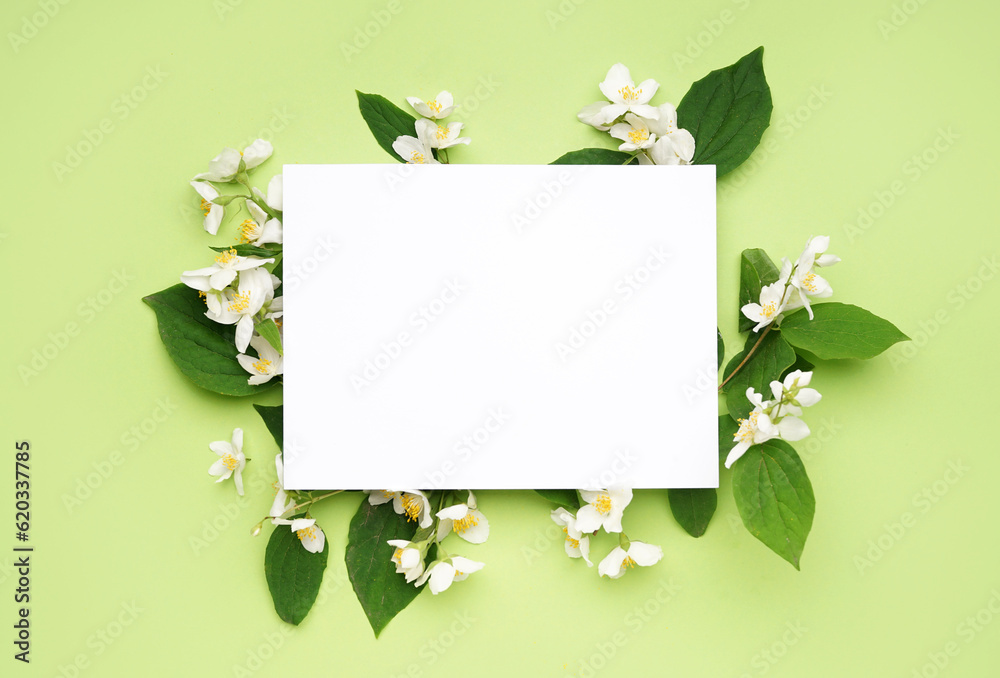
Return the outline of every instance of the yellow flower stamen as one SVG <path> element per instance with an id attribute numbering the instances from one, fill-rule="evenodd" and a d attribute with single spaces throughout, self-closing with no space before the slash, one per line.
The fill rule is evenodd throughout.
<path id="1" fill-rule="evenodd" d="M 628 135 L 632 144 L 639 145 L 649 139 L 649 131 L 645 129 L 640 129 L 632 128 Z"/>
<path id="2" fill-rule="evenodd" d="M 245 292 L 234 294 L 233 298 L 228 308 L 230 312 L 234 312 L 239 313 L 244 311 L 249 307 L 250 299 L 250 291 L 245 291 Z"/>
<path id="3" fill-rule="evenodd" d="M 818 288 L 815 282 L 816 278 L 817 277 L 815 273 L 810 273 L 802 279 L 802 283 L 805 288 L 810 292 L 815 293 Z"/>
<path id="4" fill-rule="evenodd" d="M 252 367 L 260 373 L 263 374 L 268 374 L 270 370 L 272 363 L 271 361 L 267 359 L 262 358 L 252 363 Z"/>
<path id="5" fill-rule="evenodd" d="M 425 158 L 424 154 L 417 151 L 412 151 L 411 158 L 410 162 L 414 164 L 426 164 Z"/>
<path id="6" fill-rule="evenodd" d="M 642 92 L 642 88 L 636 89 L 629 86 L 625 86 L 617 90 L 624 103 L 633 103 L 638 101 Z"/>
<path id="7" fill-rule="evenodd" d="M 200 207 L 206 217 L 208 215 L 214 205 L 209 201 L 203 198 L 202 197 Z"/>
<path id="8" fill-rule="evenodd" d="M 417 495 L 407 494 L 403 494 L 401 500 L 402 505 L 407 516 L 407 519 L 416 522 L 419 517 L 423 507 L 422 503 Z"/>
<path id="9" fill-rule="evenodd" d="M 461 534 L 467 530 L 478 525 L 479 523 L 478 519 L 471 511 L 462 518 L 453 522 L 453 529 L 456 533 Z"/>
<path id="10" fill-rule="evenodd" d="M 316 539 L 316 532 L 314 526 L 310 526 L 296 531 L 296 535 L 300 541 L 307 539 Z"/>
<path id="11" fill-rule="evenodd" d="M 735 439 L 739 442 L 752 443 L 755 431 L 757 427 L 757 420 L 760 413 L 755 411 L 749 414 L 748 418 L 738 420 L 739 428 L 736 434 Z"/>
<path id="12" fill-rule="evenodd" d="M 611 510 L 612 504 L 610 496 L 607 493 L 603 493 L 597 497 L 591 504 L 601 515 L 608 515 Z"/>
<path id="13" fill-rule="evenodd" d="M 635 560 L 631 556 L 627 556 L 623 562 L 623 567 L 634 568 L 637 564 Z"/>
<path id="14" fill-rule="evenodd" d="M 238 255 L 235 249 L 230 248 L 230 249 L 223 252 L 216 256 L 215 260 L 219 265 L 224 266 L 234 262 Z"/>
<path id="15" fill-rule="evenodd" d="M 775 315 L 777 308 L 776 302 L 770 301 L 763 305 L 761 309 L 761 313 L 762 317 L 766 318 L 770 318 Z"/>
<path id="16" fill-rule="evenodd" d="M 235 470 L 239 465 L 239 461 L 233 454 L 227 453 L 222 457 L 222 461 L 225 467 L 229 470 Z"/>
<path id="17" fill-rule="evenodd" d="M 259 224 L 251 219 L 247 219 L 242 222 L 240 229 L 240 240 L 244 243 L 249 243 L 257 239 L 260 235 L 259 231 L 261 230 Z"/>
<path id="18" fill-rule="evenodd" d="M 403 550 L 402 548 L 397 547 L 395 550 L 393 555 L 391 559 L 395 562 L 400 563 Z"/>
<path id="19" fill-rule="evenodd" d="M 435 113 L 440 113 L 442 109 L 442 105 L 435 100 L 425 102 L 429 109 Z"/>
<path id="20" fill-rule="evenodd" d="M 449 135 L 449 130 L 445 127 L 441 125 L 437 126 L 436 135 L 437 139 L 442 140 L 446 140 Z"/>

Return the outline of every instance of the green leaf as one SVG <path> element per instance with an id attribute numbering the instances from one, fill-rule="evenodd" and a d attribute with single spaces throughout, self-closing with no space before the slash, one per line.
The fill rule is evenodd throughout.
<path id="1" fill-rule="evenodd" d="M 811 321 L 805 309 L 801 309 L 785 317 L 781 324 L 781 331 L 786 340 L 795 347 L 808 351 L 820 359 L 869 359 L 881 353 L 896 343 L 910 339 L 891 323 L 857 306 L 835 302 L 812 304 L 814 317 Z"/>
<path id="2" fill-rule="evenodd" d="M 812 487 L 801 460 L 793 448 L 782 440 L 775 439 L 752 447 L 733 465 L 733 490 L 736 504 L 744 524 L 755 537 L 798 569 L 806 539 L 811 527 L 815 510 L 815 500 Z"/>
<path id="3" fill-rule="evenodd" d="M 770 397 L 770 382 L 778 379 L 783 372 L 795 362 L 796 356 L 793 349 L 782 336 L 784 332 L 773 329 L 762 337 L 758 334 L 751 333 L 748 337 L 744 349 L 727 364 L 723 375 L 727 379 L 748 354 L 759 339 L 761 343 L 747 362 L 725 386 L 724 391 L 727 395 L 727 407 L 730 414 L 734 419 L 745 418 L 753 408 L 745 395 L 747 388 L 752 386 L 757 393 L 763 393 L 766 399 Z"/>
<path id="4" fill-rule="evenodd" d="M 247 257 L 251 256 L 265 258 L 272 258 L 281 254 L 281 250 L 273 250 L 252 245 L 245 243 L 240 243 L 228 246 L 220 247 L 213 246 L 209 248 L 217 252 L 225 252 L 234 249 L 237 255 Z"/>
<path id="5" fill-rule="evenodd" d="M 393 142 L 400 136 L 416 136 L 415 117 L 404 111 L 380 95 L 374 94 L 367 94 L 356 90 L 361 114 L 379 145 L 398 162 L 405 162 L 392 148 Z"/>
<path id="6" fill-rule="evenodd" d="M 615 165 L 638 164 L 630 153 L 615 150 L 598 148 L 587 148 L 581 150 L 573 151 L 565 154 L 550 164 L 555 165 Z"/>
<path id="7" fill-rule="evenodd" d="M 411 539 L 417 530 L 415 524 L 408 522 L 405 516 L 396 514 L 390 502 L 373 507 L 365 496 L 350 525 L 346 553 L 347 571 L 353 587 L 376 637 L 390 621 L 422 591 L 411 583 L 407 583 L 402 575 L 395 572 L 395 566 L 391 559 L 395 549 L 386 542 L 391 539 Z"/>
<path id="8" fill-rule="evenodd" d="M 273 319 L 267 318 L 256 325 L 255 330 L 281 355 L 283 355 L 281 336 L 279 331 Z"/>
<path id="9" fill-rule="evenodd" d="M 738 328 L 740 332 L 747 332 L 757 324 L 745 316 L 740 309 L 747 303 L 759 303 L 761 290 L 763 286 L 776 282 L 779 276 L 779 271 L 763 249 L 745 249 L 741 256 L 740 271 L 739 306 L 738 312 L 739 320 Z"/>
<path id="10" fill-rule="evenodd" d="M 703 535 L 717 507 L 717 492 L 715 488 L 695 488 L 693 489 L 668 489 L 668 500 L 671 511 L 677 521 L 687 533 L 696 538 Z"/>
<path id="11" fill-rule="evenodd" d="M 717 328 L 717 369 L 720 369 L 724 360 L 725 348 L 723 339 L 721 335 L 721 331 Z"/>
<path id="12" fill-rule="evenodd" d="M 720 462 L 724 462 L 730 451 L 735 445 L 734 438 L 739 428 L 739 424 L 735 421 L 733 417 L 727 414 L 719 416 L 719 456 Z"/>
<path id="13" fill-rule="evenodd" d="M 534 491 L 544 498 L 574 513 L 580 507 L 579 498 L 576 490 L 566 489 L 544 489 Z"/>
<path id="14" fill-rule="evenodd" d="M 196 291 L 183 284 L 178 284 L 142 299 L 156 314 L 160 337 L 171 358 L 183 373 L 200 387 L 224 395 L 242 396 L 256 394 L 274 385 L 274 380 L 258 386 L 249 386 L 248 381 L 249 375 L 238 362 L 234 326 L 222 325 L 209 320 L 205 315 L 206 307 Z"/>
<path id="15" fill-rule="evenodd" d="M 762 135 L 769 124 L 772 108 L 771 92 L 765 78 L 762 62 L 763 47 L 759 47 L 732 65 L 712 72 L 694 84 L 677 107 L 678 127 L 688 130 L 695 137 L 696 147 L 693 164 L 716 164 L 716 177 L 720 177 L 736 168 L 748 158 L 759 143 Z"/>
<path id="16" fill-rule="evenodd" d="M 283 449 L 283 406 L 267 406 L 255 404 L 253 406 L 262 419 L 278 446 L 279 450 Z"/>
<path id="17" fill-rule="evenodd" d="M 286 526 L 278 524 L 272 532 L 265 553 L 265 575 L 275 609 L 281 619 L 297 626 L 306 616 L 316 600 L 327 564 L 329 549 L 329 539 L 325 541 L 323 550 L 318 553 L 311 553 L 305 549 L 295 533 Z M 297 514 L 293 519 L 304 517 L 305 514 Z"/>
<path id="18" fill-rule="evenodd" d="M 246 196 L 239 194 L 235 194 L 231 195 L 219 195 L 210 202 L 222 206 L 226 206 L 230 204 L 233 200 L 240 199 L 246 199 Z"/>
<path id="19" fill-rule="evenodd" d="M 282 280 L 283 280 L 283 258 L 279 258 L 277 262 L 274 266 L 272 270 L 272 274 Z M 281 288 L 283 283 L 279 283 L 275 288 L 275 296 L 281 296 Z"/>

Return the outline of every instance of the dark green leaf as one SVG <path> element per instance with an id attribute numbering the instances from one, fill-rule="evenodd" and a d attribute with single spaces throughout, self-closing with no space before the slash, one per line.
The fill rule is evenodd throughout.
<path id="1" fill-rule="evenodd" d="M 910 340 L 891 323 L 857 306 L 836 302 L 813 304 L 814 319 L 810 320 L 805 309 L 801 309 L 785 317 L 781 324 L 782 334 L 790 344 L 807 351 L 821 359 L 869 359 L 881 353 L 897 342 Z"/>
<path id="2" fill-rule="evenodd" d="M 693 160 L 694 164 L 715 164 L 717 177 L 732 171 L 748 158 L 759 143 L 762 135 L 769 124 L 772 107 L 770 90 L 765 78 L 762 62 L 763 47 L 759 47 L 731 66 L 714 71 L 694 84 L 677 107 L 678 127 L 689 130 L 696 140 L 696 150 Z"/>
<path id="3" fill-rule="evenodd" d="M 739 428 L 739 424 L 729 415 L 721 415 L 719 418 L 719 456 L 720 462 L 724 462 L 730 451 L 735 445 L 734 438 Z"/>
<path id="4" fill-rule="evenodd" d="M 763 249 L 745 249 L 741 255 L 740 272 L 739 307 L 738 311 L 739 321 L 738 327 L 740 332 L 745 332 L 750 330 L 757 324 L 744 315 L 740 309 L 747 303 L 759 303 L 761 288 L 778 280 L 779 271 Z"/>
<path id="5" fill-rule="evenodd" d="M 183 284 L 178 284 L 142 299 L 156 314 L 160 336 L 171 358 L 183 373 L 198 386 L 223 395 L 245 396 L 257 393 L 275 385 L 273 381 L 257 386 L 249 386 L 248 381 L 249 375 L 238 362 L 234 326 L 221 325 L 210 320 L 205 316 L 206 307 L 196 291 Z"/>
<path id="6" fill-rule="evenodd" d="M 283 406 L 267 406 L 254 404 L 254 407 L 262 419 L 278 446 L 279 450 L 283 449 Z"/>
<path id="7" fill-rule="evenodd" d="M 535 492 L 550 501 L 573 512 L 574 512 L 580 507 L 579 498 L 576 490 L 564 489 L 548 489 L 544 490 L 535 490 Z"/>
<path id="8" fill-rule="evenodd" d="M 725 386 L 727 406 L 731 416 L 735 419 L 745 418 L 753 407 L 745 395 L 747 388 L 752 386 L 757 393 L 763 393 L 766 400 L 771 397 L 770 382 L 778 379 L 783 372 L 795 362 L 796 356 L 793 349 L 782 337 L 783 332 L 773 329 L 761 338 L 760 334 L 751 333 L 748 337 L 744 349 L 727 364 L 723 375 L 728 378 L 760 339 L 760 344 L 746 363 Z"/>
<path id="9" fill-rule="evenodd" d="M 733 465 L 733 490 L 736 504 L 744 524 L 755 537 L 798 569 L 805 542 L 811 527 L 815 510 L 815 500 L 812 487 L 800 458 L 792 447 L 782 440 L 775 439 L 752 447 Z"/>
<path id="10" fill-rule="evenodd" d="M 398 162 L 405 162 L 392 148 L 393 142 L 400 136 L 416 136 L 415 117 L 404 111 L 380 95 L 374 94 L 368 94 L 357 91 L 360 112 L 377 142 L 384 150 Z"/>
<path id="11" fill-rule="evenodd" d="M 721 331 L 717 329 L 717 369 L 720 369 L 724 360 L 725 349 L 723 339 L 721 335 Z"/>
<path id="12" fill-rule="evenodd" d="M 694 537 L 699 537 L 703 535 L 717 507 L 717 490 L 713 488 L 696 488 L 692 489 L 668 489 L 668 499 L 671 511 L 677 521 L 687 533 Z"/>
<path id="13" fill-rule="evenodd" d="M 281 355 L 283 355 L 283 351 L 281 337 L 280 333 L 273 319 L 267 318 L 256 325 L 255 330 Z"/>
<path id="14" fill-rule="evenodd" d="M 638 164 L 631 154 L 616 150 L 597 148 L 588 148 L 574 151 L 565 154 L 550 164 L 555 165 L 615 165 Z"/>
<path id="15" fill-rule="evenodd" d="M 283 280 L 283 258 L 279 258 L 277 262 L 274 266 L 272 270 L 272 274 L 277 277 L 281 280 Z M 281 288 L 283 283 L 279 283 L 275 289 L 275 296 L 282 296 Z"/>
<path id="16" fill-rule="evenodd" d="M 321 552 L 313 554 L 305 549 L 295 533 L 284 525 L 277 525 L 272 533 L 265 552 L 265 575 L 276 612 L 282 620 L 297 626 L 306 616 L 316 600 L 321 584 L 329 553 L 329 540 L 327 539 Z M 306 514 L 299 514 L 292 518 L 301 518 Z"/>
<path id="17" fill-rule="evenodd" d="M 363 608 L 376 637 L 392 619 L 416 597 L 422 589 L 406 582 L 404 576 L 395 572 L 395 566 L 391 559 L 395 549 L 386 542 L 391 539 L 411 539 L 415 533 L 416 524 L 408 522 L 405 516 L 396 514 L 390 502 L 373 507 L 365 496 L 350 525 L 346 553 L 347 571 L 357 597 Z"/>
<path id="18" fill-rule="evenodd" d="M 273 250 L 266 248 L 259 247 L 245 243 L 241 243 L 228 246 L 220 247 L 213 246 L 209 248 L 217 252 L 225 252 L 234 249 L 237 255 L 247 257 L 251 256 L 263 258 L 272 258 L 281 254 L 280 250 Z"/>

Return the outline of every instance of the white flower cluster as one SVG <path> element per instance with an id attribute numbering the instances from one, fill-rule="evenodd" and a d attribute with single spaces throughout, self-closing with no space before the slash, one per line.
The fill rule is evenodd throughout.
<path id="1" fill-rule="evenodd" d="M 623 533 L 622 520 L 624 511 L 632 499 L 632 491 L 627 489 L 581 490 L 579 494 L 585 504 L 579 508 L 575 515 L 563 507 L 550 512 L 552 520 L 562 527 L 565 534 L 564 549 L 571 558 L 582 558 L 590 568 L 592 563 L 589 557 L 590 547 L 590 538 L 603 528 L 607 533 L 619 533 L 619 544 L 598 564 L 599 575 L 615 579 L 624 575 L 627 570 L 636 566 L 650 566 L 662 560 L 663 552 L 659 546 L 631 540 Z"/>
<path id="2" fill-rule="evenodd" d="M 649 104 L 660 85 L 654 80 L 648 79 L 636 86 L 632 79 L 628 68 L 619 62 L 610 68 L 605 79 L 599 86 L 601 91 L 609 101 L 600 101 L 584 107 L 577 116 L 579 120 L 622 141 L 619 150 L 636 154 L 639 164 L 646 165 L 685 165 L 691 163 L 695 150 L 695 138 L 686 130 L 677 128 L 677 111 L 671 103 L 664 103 L 656 107 Z"/>
<path id="3" fill-rule="evenodd" d="M 841 261 L 839 257 L 825 253 L 829 246 L 830 238 L 826 236 L 814 236 L 808 240 L 802 253 L 794 264 L 786 258 L 782 258 L 782 264 L 777 281 L 762 288 L 759 303 L 750 302 L 741 308 L 741 312 L 748 318 L 757 323 L 753 330 L 755 332 L 781 319 L 784 312 L 805 307 L 811 320 L 814 316 L 809 301 L 809 297 L 824 298 L 832 296 L 832 286 L 813 269 L 830 266 Z"/>
<path id="4" fill-rule="evenodd" d="M 283 352 L 255 331 L 260 323 L 272 320 L 281 337 L 283 306 L 281 296 L 275 296 L 275 290 L 282 282 L 262 266 L 273 263 L 275 257 L 241 256 L 234 247 L 218 254 L 211 266 L 185 272 L 179 277 L 183 283 L 199 292 L 207 306 L 206 316 L 213 321 L 225 325 L 235 325 L 235 343 L 239 353 L 237 360 L 250 375 L 247 382 L 252 385 L 262 384 L 283 373 Z M 240 226 L 240 243 L 260 248 L 266 244 L 281 246 L 283 233 L 281 220 L 283 182 L 280 174 L 270 180 L 266 194 L 247 183 L 246 171 L 255 168 L 271 156 L 273 148 L 269 142 L 259 139 L 242 151 L 226 148 L 210 162 L 208 172 L 199 174 L 190 182 L 201 198 L 205 230 L 214 235 L 218 232 L 227 205 L 242 199 L 249 215 Z M 212 182 L 242 184 L 248 193 L 222 196 Z M 247 347 L 252 347 L 257 355 L 247 355 Z"/>
<path id="5" fill-rule="evenodd" d="M 443 492 L 439 495 L 440 507 L 436 512 L 431 509 L 431 499 L 421 490 L 387 491 L 369 491 L 368 502 L 374 506 L 391 502 L 395 512 L 418 524 L 417 531 L 412 540 L 389 540 L 388 544 L 395 548 L 391 558 L 396 567 L 396 572 L 404 575 L 407 582 L 419 587 L 426 583 L 435 595 L 449 588 L 453 582 L 466 579 L 468 575 L 483 568 L 485 564 L 457 555 L 449 555 L 440 544 L 452 532 L 471 544 L 483 544 L 489 536 L 489 521 L 478 508 L 473 491 L 468 491 L 466 501 L 443 506 L 444 501 L 455 493 Z M 432 562 L 426 563 L 431 546 L 436 546 L 436 556 Z"/>
<path id="6" fill-rule="evenodd" d="M 457 106 L 451 93 L 447 91 L 441 91 L 434 99 L 425 101 L 417 97 L 408 97 L 407 101 L 422 118 L 416 120 L 415 125 L 416 136 L 402 135 L 396 138 L 392 146 L 394 151 L 408 164 L 440 164 L 439 160 L 435 159 L 434 150 L 440 151 L 461 144 L 470 144 L 470 138 L 459 137 L 464 123 L 458 122 L 442 123 L 441 120 L 453 113 Z"/>
<path id="7" fill-rule="evenodd" d="M 783 382 L 775 380 L 769 383 L 774 400 L 763 400 L 763 395 L 756 393 L 753 387 L 747 388 L 746 397 L 755 406 L 747 418 L 739 420 L 739 428 L 734 437 L 736 444 L 729 453 L 725 462 L 726 468 L 730 468 L 752 446 L 777 438 L 792 442 L 800 440 L 809 435 L 810 429 L 800 418 L 803 407 L 809 407 L 820 401 L 821 395 L 817 390 L 808 387 L 813 373 L 796 370 L 787 375 Z"/>

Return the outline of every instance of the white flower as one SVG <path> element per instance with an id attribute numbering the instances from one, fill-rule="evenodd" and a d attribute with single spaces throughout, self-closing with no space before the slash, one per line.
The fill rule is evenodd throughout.
<path id="1" fill-rule="evenodd" d="M 786 308 L 788 300 L 785 293 L 787 277 L 782 277 L 774 283 L 764 286 L 761 290 L 759 303 L 752 302 L 744 305 L 740 311 L 749 319 L 757 323 L 752 331 L 756 332 L 775 321 Z"/>
<path id="2" fill-rule="evenodd" d="M 273 376 L 283 375 L 283 356 L 264 338 L 258 335 L 251 338 L 250 345 L 257 351 L 258 357 L 254 357 L 241 353 L 237 355 L 237 359 L 241 366 L 252 375 L 248 380 L 248 385 L 258 385 L 268 382 Z"/>
<path id="3" fill-rule="evenodd" d="M 827 236 L 814 236 L 809 239 L 804 250 L 799 259 L 799 268 L 809 269 L 814 265 L 820 267 L 827 267 L 836 264 L 842 260 L 837 256 L 832 254 L 824 254 L 829 246 L 830 238 Z"/>
<path id="4" fill-rule="evenodd" d="M 581 490 L 580 494 L 586 504 L 578 510 L 576 518 L 576 529 L 581 532 L 590 533 L 602 527 L 608 532 L 622 532 L 621 520 L 624 510 L 632 500 L 632 492 L 629 488 L 593 491 Z"/>
<path id="5" fill-rule="evenodd" d="M 407 583 L 411 582 L 421 576 L 424 572 L 424 563 L 423 561 L 424 553 L 419 547 L 415 547 L 412 542 L 405 540 L 388 540 L 388 544 L 396 547 L 391 559 L 396 564 L 396 574 L 405 574 L 405 579 Z"/>
<path id="6" fill-rule="evenodd" d="M 315 519 L 309 518 L 299 518 L 292 520 L 276 518 L 271 521 L 279 525 L 289 525 L 291 530 L 294 532 L 306 550 L 312 553 L 318 553 L 323 550 L 325 543 L 325 535 L 321 528 L 317 525 Z"/>
<path id="7" fill-rule="evenodd" d="M 773 381 L 771 385 L 772 392 L 777 394 L 778 401 L 764 401 L 762 395 L 756 393 L 752 386 L 746 390 L 746 397 L 755 406 L 746 419 L 738 419 L 739 427 L 733 439 L 737 444 L 730 450 L 725 462 L 726 468 L 730 468 L 753 445 L 761 444 L 776 437 L 791 442 L 801 440 L 810 434 L 809 427 L 796 415 L 801 414 L 801 409 L 795 405 L 786 401 L 781 382 Z M 813 404 L 819 400 L 819 394 L 812 389 L 802 389 L 808 392 L 813 391 L 815 395 L 807 393 L 806 402 Z M 794 384 L 794 379 L 789 379 L 790 383 Z"/>
<path id="8" fill-rule="evenodd" d="M 203 225 L 205 230 L 212 235 L 216 235 L 224 215 L 224 206 L 213 203 L 212 201 L 219 196 L 218 192 L 211 184 L 201 181 L 191 181 L 190 184 L 194 188 L 201 198 L 200 207 L 204 214 Z"/>
<path id="9" fill-rule="evenodd" d="M 207 317 L 217 323 L 236 326 L 235 343 L 240 353 L 245 353 L 254 330 L 254 317 L 274 296 L 274 284 L 271 274 L 264 269 L 257 268 L 244 271 L 240 274 L 236 290 L 228 288 L 217 294 L 207 294 L 206 301 L 208 306 Z"/>
<path id="10" fill-rule="evenodd" d="M 489 535 L 489 522 L 482 512 L 477 509 L 474 495 L 470 490 L 467 502 L 444 508 L 435 515 L 440 519 L 437 538 L 439 542 L 452 530 L 461 538 L 473 544 L 480 544 L 485 542 Z"/>
<path id="11" fill-rule="evenodd" d="M 221 482 L 233 476 L 238 494 L 242 496 L 243 492 L 242 472 L 246 464 L 246 458 L 242 451 L 243 437 L 243 430 L 237 427 L 233 432 L 231 441 L 217 441 L 210 443 L 209 448 L 220 457 L 209 469 L 209 475 L 218 476 L 217 482 Z"/>
<path id="12" fill-rule="evenodd" d="M 431 129 L 435 125 L 421 125 L 418 120 L 415 126 L 417 137 L 401 135 L 392 144 L 393 150 L 408 164 L 441 164 L 434 157 L 430 141 Z"/>
<path id="13" fill-rule="evenodd" d="M 419 119 L 415 124 L 418 134 L 418 138 L 425 138 L 431 148 L 444 149 L 460 144 L 468 144 L 472 141 L 468 138 L 459 136 L 464 123 L 458 122 L 451 122 L 446 126 L 427 119 Z M 421 136 L 421 127 L 425 128 Z"/>
<path id="14" fill-rule="evenodd" d="M 589 568 L 592 564 L 589 558 L 590 536 L 578 530 L 576 517 L 571 512 L 561 507 L 551 512 L 551 518 L 556 524 L 563 526 L 563 530 L 566 535 L 564 542 L 565 552 L 572 558 L 584 558 Z"/>
<path id="15" fill-rule="evenodd" d="M 211 266 L 199 269 L 183 272 L 180 277 L 181 282 L 192 288 L 203 292 L 220 291 L 224 289 L 236 278 L 238 273 L 256 268 L 265 264 L 274 262 L 273 258 L 242 257 L 237 254 L 235 249 L 230 249 L 218 254 L 215 258 L 215 263 Z"/>
<path id="16" fill-rule="evenodd" d="M 431 592 L 435 595 L 449 588 L 453 581 L 462 581 L 470 574 L 483 568 L 485 564 L 459 556 L 454 556 L 435 563 L 416 581 L 416 586 L 421 586 L 430 578 L 429 585 Z"/>
<path id="17" fill-rule="evenodd" d="M 283 174 L 278 174 L 269 181 L 266 197 L 259 188 L 253 186 L 253 191 L 255 195 L 263 200 L 268 206 L 277 211 L 283 211 Z"/>
<path id="18" fill-rule="evenodd" d="M 656 140 L 656 134 L 651 132 L 646 120 L 632 113 L 627 113 L 625 117 L 625 122 L 613 125 L 610 129 L 610 135 L 623 141 L 618 150 L 629 152 L 650 148 Z"/>
<path id="19" fill-rule="evenodd" d="M 270 143 L 262 139 L 257 139 L 252 144 L 242 151 L 231 148 L 224 148 L 222 152 L 210 161 L 208 171 L 195 176 L 194 179 L 221 182 L 229 182 L 234 179 L 238 171 L 241 157 L 247 170 L 255 168 L 269 158 L 273 152 L 273 148 Z"/>
<path id="20" fill-rule="evenodd" d="M 422 528 L 430 526 L 433 522 L 429 501 L 425 495 L 419 490 L 391 491 L 369 491 L 369 504 L 378 505 L 392 501 L 394 511 L 401 515 L 405 514 L 409 520 L 416 522 Z"/>
<path id="21" fill-rule="evenodd" d="M 647 152 L 654 165 L 689 165 L 692 159 L 695 149 L 695 142 L 693 136 L 686 130 L 682 129 L 660 137 Z"/>
<path id="22" fill-rule="evenodd" d="M 283 470 L 282 453 L 279 452 L 275 458 L 275 462 L 277 479 L 274 485 L 276 492 L 269 514 L 273 524 L 278 524 L 277 519 L 280 519 L 282 515 L 292 509 L 295 504 L 294 500 L 290 499 L 283 488 Z"/>
<path id="23" fill-rule="evenodd" d="M 622 576 L 627 570 L 636 566 L 652 566 L 663 558 L 663 550 L 658 546 L 636 541 L 631 541 L 626 549 L 620 546 L 616 547 L 599 563 L 598 570 L 600 575 L 616 579 Z"/>
<path id="24" fill-rule="evenodd" d="M 780 412 L 799 417 L 802 413 L 802 407 L 809 407 L 819 402 L 823 396 L 813 388 L 808 388 L 813 373 L 796 370 L 785 376 L 784 382 L 772 381 L 770 386 L 775 399 L 783 402 Z"/>
<path id="25" fill-rule="evenodd" d="M 451 114 L 455 108 L 453 96 L 447 91 L 441 91 L 434 99 L 427 101 L 422 100 L 417 97 L 407 97 L 407 102 L 421 115 L 427 118 L 431 118 L 436 120 L 444 118 Z"/>
<path id="26" fill-rule="evenodd" d="M 840 258 L 834 255 L 823 254 L 829 245 L 829 236 L 818 236 L 810 238 L 796 264 L 789 280 L 790 285 L 798 292 L 788 305 L 789 309 L 805 306 L 810 319 L 814 317 L 809 301 L 809 297 L 825 298 L 831 296 L 833 291 L 828 281 L 814 271 L 812 268 L 832 265 L 839 262 Z M 784 258 L 782 272 L 791 271 L 791 263 Z"/>
<path id="27" fill-rule="evenodd" d="M 655 80 L 649 79 L 644 81 L 637 87 L 631 78 L 629 69 L 619 62 L 610 68 L 605 79 L 599 86 L 602 93 L 611 101 L 600 110 L 604 123 L 609 123 L 627 112 L 631 112 L 646 118 L 655 119 L 659 116 L 659 110 L 648 104 L 660 85 Z"/>
<path id="28" fill-rule="evenodd" d="M 283 235 L 282 222 L 278 219 L 268 217 L 267 213 L 254 202 L 247 200 L 246 204 L 252 218 L 243 221 L 240 229 L 241 241 L 258 247 L 266 243 L 281 243 Z"/>
<path id="29" fill-rule="evenodd" d="M 611 127 L 605 123 L 603 111 L 610 103 L 606 101 L 598 101 L 583 108 L 577 115 L 578 119 L 585 124 L 591 125 L 600 131 L 608 131 Z"/>

